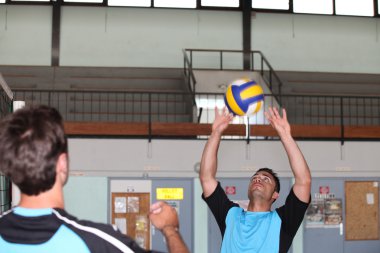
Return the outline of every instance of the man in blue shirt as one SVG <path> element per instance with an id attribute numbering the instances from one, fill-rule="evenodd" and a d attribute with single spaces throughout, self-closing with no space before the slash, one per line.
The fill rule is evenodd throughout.
<path id="1" fill-rule="evenodd" d="M 308 166 L 298 146 L 292 137 L 290 126 L 288 122 L 285 109 L 282 110 L 282 117 L 276 108 L 269 108 L 265 115 L 271 125 L 277 132 L 288 156 L 291 168 L 295 178 L 295 182 L 288 196 L 284 205 L 271 212 L 272 203 L 278 198 L 280 190 L 280 183 L 276 174 L 271 169 L 265 168 L 260 169 L 251 177 L 248 189 L 249 206 L 246 211 L 228 199 L 220 184 L 216 179 L 217 165 L 217 154 L 222 134 L 234 117 L 225 108 L 222 114 L 215 108 L 215 120 L 212 126 L 212 133 L 204 149 L 201 162 L 200 179 L 203 191 L 202 198 L 206 201 L 218 224 L 223 237 L 221 252 L 226 253 L 248 252 L 253 253 L 272 253 L 276 252 L 285 253 L 289 250 L 293 239 L 302 221 L 310 200 L 311 176 Z"/>
<path id="2" fill-rule="evenodd" d="M 0 123 L 0 171 L 10 178 L 20 189 L 21 193 L 20 205 L 0 216 L 0 253 L 66 253 L 70 252 L 81 253 L 132 253 L 155 252 L 144 250 L 132 239 L 124 235 L 110 225 L 83 220 L 79 220 L 67 213 L 64 209 L 64 203 L 63 188 L 69 176 L 68 161 L 68 147 L 61 116 L 57 110 L 46 106 L 35 106 L 21 109 L 3 119 Z M 178 218 L 175 210 L 164 202 L 157 202 L 151 206 L 151 212 L 149 217 L 153 225 L 162 232 L 165 238 L 169 252 L 182 253 L 189 253 L 178 231 Z"/>

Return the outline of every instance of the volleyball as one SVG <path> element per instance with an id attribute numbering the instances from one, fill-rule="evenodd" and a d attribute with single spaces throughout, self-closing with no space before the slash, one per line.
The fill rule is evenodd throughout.
<path id="1" fill-rule="evenodd" d="M 264 101 L 264 94 L 263 90 L 260 85 L 253 80 L 245 78 L 233 81 L 228 87 L 225 93 L 224 98 L 225 103 L 228 109 L 232 114 L 241 116 L 248 115 L 252 115 L 258 112 L 262 106 Z"/>

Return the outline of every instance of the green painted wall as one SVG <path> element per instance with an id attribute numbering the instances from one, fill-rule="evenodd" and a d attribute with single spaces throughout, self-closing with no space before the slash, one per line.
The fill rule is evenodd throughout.
<path id="1" fill-rule="evenodd" d="M 80 219 L 84 219 L 99 222 L 107 223 L 108 201 L 108 182 L 106 177 L 93 177 L 71 176 L 67 184 L 64 189 L 65 203 L 65 207 L 68 212 L 73 215 Z"/>

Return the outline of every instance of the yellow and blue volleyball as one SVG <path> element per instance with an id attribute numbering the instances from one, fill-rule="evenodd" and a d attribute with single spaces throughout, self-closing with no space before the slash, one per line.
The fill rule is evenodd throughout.
<path id="1" fill-rule="evenodd" d="M 260 85 L 253 80 L 244 78 L 233 81 L 228 87 L 224 96 L 224 99 L 226 106 L 230 112 L 234 115 L 244 116 L 245 115 L 252 115 L 258 112 L 262 106 L 264 101 L 264 94 L 263 90 Z"/>

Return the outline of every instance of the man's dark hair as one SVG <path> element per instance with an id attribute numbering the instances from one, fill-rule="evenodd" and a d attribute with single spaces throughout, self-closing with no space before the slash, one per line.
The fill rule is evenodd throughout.
<path id="1" fill-rule="evenodd" d="M 272 175 L 275 181 L 275 191 L 279 193 L 280 191 L 280 183 L 279 179 L 277 175 L 277 173 L 275 173 L 272 169 L 268 168 L 261 168 L 254 174 L 256 174 L 261 171 L 267 172 L 268 173 Z"/>
<path id="2" fill-rule="evenodd" d="M 67 143 L 67 139 L 64 132 L 62 115 L 55 109 L 47 106 L 40 105 L 28 107 L 18 110 L 14 113 L 7 116 L 0 123 L 0 171 L 11 179 L 20 189 L 22 193 L 29 195 L 37 195 L 47 190 L 51 189 L 55 182 L 56 174 L 56 164 L 59 157 L 62 153 L 67 153 L 68 149 Z"/>

